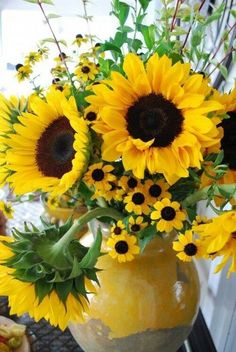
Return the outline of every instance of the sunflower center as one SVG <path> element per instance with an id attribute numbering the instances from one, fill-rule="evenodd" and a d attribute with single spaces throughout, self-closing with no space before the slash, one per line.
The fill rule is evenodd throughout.
<path id="1" fill-rule="evenodd" d="M 125 241 L 118 241 L 115 245 L 115 249 L 118 254 L 125 254 L 127 253 L 129 248 L 127 242 Z"/>
<path id="2" fill-rule="evenodd" d="M 138 138 L 145 142 L 154 139 L 152 147 L 165 147 L 171 144 L 174 140 L 182 131 L 183 117 L 180 110 L 171 102 L 163 97 L 161 94 L 156 94 L 152 93 L 148 95 L 140 98 L 129 108 L 126 116 L 127 122 L 127 129 L 132 137 L 136 139 Z"/>
<path id="3" fill-rule="evenodd" d="M 190 256 L 194 256 L 197 252 L 197 246 L 193 243 L 189 243 L 184 247 L 184 251 L 186 255 Z"/>
<path id="4" fill-rule="evenodd" d="M 93 180 L 96 181 L 101 181 L 103 180 L 105 175 L 103 170 L 101 169 L 95 169 L 94 171 L 93 169 L 92 176 Z"/>
<path id="5" fill-rule="evenodd" d="M 236 239 L 236 232 L 235 230 L 232 234 L 232 238 L 235 239 Z"/>
<path id="6" fill-rule="evenodd" d="M 88 121 L 92 121 L 96 120 L 97 115 L 95 114 L 97 113 L 90 111 L 92 112 L 88 112 L 86 116 L 86 118 Z"/>
<path id="7" fill-rule="evenodd" d="M 130 177 L 127 183 L 129 188 L 131 188 L 131 189 L 136 187 L 137 185 L 137 180 L 135 178 L 131 177 L 131 179 Z"/>
<path id="8" fill-rule="evenodd" d="M 236 171 L 236 112 L 234 111 L 235 112 L 230 112 L 227 114 L 231 117 L 228 119 L 224 119 L 221 124 L 220 126 L 223 127 L 224 133 L 221 143 L 222 148 L 224 152 L 224 162 L 228 164 L 230 169 Z"/>
<path id="9" fill-rule="evenodd" d="M 82 66 L 81 71 L 86 74 L 90 72 L 90 68 L 87 66 Z"/>
<path id="10" fill-rule="evenodd" d="M 74 131 L 69 122 L 67 118 L 63 116 L 52 122 L 44 131 L 39 139 L 37 143 L 36 152 L 36 161 L 39 169 L 43 174 L 44 176 L 61 178 L 65 173 L 69 172 L 72 168 L 72 161 L 75 155 L 75 151 L 73 147 L 74 139 Z"/>
<path id="11" fill-rule="evenodd" d="M 140 192 L 136 192 L 138 193 L 134 193 L 132 197 L 132 202 L 137 205 L 140 205 L 144 203 L 145 202 L 145 198 L 143 194 Z"/>
<path id="12" fill-rule="evenodd" d="M 114 232 L 116 235 L 120 235 L 122 231 L 122 229 L 118 226 L 117 226 L 114 228 Z"/>
<path id="13" fill-rule="evenodd" d="M 133 224 L 131 227 L 131 231 L 136 232 L 138 232 L 140 229 L 140 225 L 136 224 Z"/>
<path id="14" fill-rule="evenodd" d="M 175 208 L 174 210 L 171 206 L 168 206 L 164 207 L 161 211 L 161 217 L 165 220 L 170 221 L 174 219 L 176 215 L 176 213 Z"/>
<path id="15" fill-rule="evenodd" d="M 153 197 L 159 197 L 162 191 L 161 187 L 159 185 L 156 184 L 152 185 L 149 189 L 149 194 Z"/>

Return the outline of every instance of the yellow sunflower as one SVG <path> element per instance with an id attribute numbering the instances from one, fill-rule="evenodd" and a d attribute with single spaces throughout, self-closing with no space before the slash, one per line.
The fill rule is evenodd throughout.
<path id="1" fill-rule="evenodd" d="M 156 227 L 158 231 L 163 232 L 169 232 L 173 230 L 174 229 L 180 230 L 183 226 L 183 222 L 186 218 L 186 214 L 182 211 L 180 209 L 180 204 L 177 202 L 172 202 L 167 198 L 162 199 L 164 200 L 158 201 L 153 205 L 156 210 L 154 210 L 151 214 L 151 219 L 157 221 Z"/>
<path id="2" fill-rule="evenodd" d="M 196 229 L 196 230 L 200 235 L 200 239 L 207 244 L 206 246 L 206 250 L 209 255 L 219 256 L 223 256 L 221 263 L 216 267 L 216 272 L 220 271 L 226 264 L 230 259 L 231 263 L 228 272 L 228 276 L 232 272 L 236 272 L 236 211 L 228 211 L 217 217 L 212 219 L 212 222 L 201 226 L 200 230 Z"/>
<path id="3" fill-rule="evenodd" d="M 192 261 L 193 258 L 200 258 L 204 256 L 204 249 L 202 246 L 200 241 L 193 238 L 193 233 L 190 229 L 183 234 L 179 234 L 178 237 L 178 241 L 174 241 L 173 244 L 173 248 L 174 250 L 179 252 L 177 255 L 178 258 L 183 261 L 188 262 Z"/>
<path id="4" fill-rule="evenodd" d="M 99 109 L 100 121 L 95 122 L 94 129 L 102 135 L 104 141 L 103 148 L 103 160 L 114 161 L 121 157 L 125 170 L 132 170 L 135 176 L 142 179 L 146 168 L 151 174 L 163 173 L 169 184 L 173 184 L 179 177 L 188 177 L 188 167 L 195 167 L 200 168 L 200 162 L 202 161 L 204 148 L 212 146 L 219 142 L 219 132 L 213 120 L 206 115 L 223 107 L 216 101 L 208 99 L 211 89 L 208 85 L 208 81 L 204 79 L 203 75 L 190 72 L 190 64 L 178 62 L 173 65 L 171 59 L 164 55 L 160 59 L 156 53 L 148 60 L 146 67 L 137 55 L 131 53 L 125 56 L 123 68 L 127 78 L 116 72 L 112 72 L 110 80 L 93 87 L 94 94 L 85 99 Z"/>
<path id="5" fill-rule="evenodd" d="M 168 192 L 169 186 L 165 181 L 165 180 L 162 179 L 155 181 L 149 179 L 145 181 L 144 185 L 147 190 L 147 192 L 149 196 L 149 205 L 153 205 L 155 202 L 164 198 L 171 198 L 171 194 Z"/>
<path id="6" fill-rule="evenodd" d="M 114 169 L 115 168 L 111 165 L 104 165 L 103 162 L 99 162 L 101 163 L 96 163 L 90 166 L 88 171 L 84 176 L 84 180 L 90 187 L 94 186 L 96 190 L 110 190 L 113 186 L 108 182 L 112 182 L 116 180 L 116 176 L 111 173 Z"/>
<path id="7" fill-rule="evenodd" d="M 113 259 L 117 259 L 119 263 L 122 263 L 127 261 L 131 261 L 136 257 L 134 256 L 140 253 L 140 249 L 138 245 L 136 244 L 137 240 L 136 236 L 123 234 L 124 235 L 114 236 L 109 238 L 107 242 L 107 246 L 110 247 L 109 254 Z"/>
<path id="8" fill-rule="evenodd" d="M 134 192 L 129 192 L 127 195 L 124 199 L 124 203 L 126 204 L 125 209 L 127 212 L 131 213 L 133 212 L 138 215 L 144 214 L 147 215 L 150 213 L 150 209 L 148 205 L 148 197 L 145 188 L 140 186 L 140 187 L 135 188 Z"/>
<path id="9" fill-rule="evenodd" d="M 94 63 L 90 61 L 83 61 L 85 62 L 81 62 L 77 67 L 74 73 L 78 78 L 84 80 L 82 81 L 86 82 L 89 80 L 94 80 L 97 73 L 98 73 L 98 69 L 95 63 Z"/>
<path id="10" fill-rule="evenodd" d="M 142 230 L 143 229 L 148 226 L 148 223 L 146 222 L 144 222 L 144 218 L 141 216 L 134 217 L 132 216 L 130 217 L 129 218 L 129 228 L 130 232 L 135 233 L 136 233 Z"/>
<path id="11" fill-rule="evenodd" d="M 7 179 L 16 194 L 22 194 L 35 191 L 39 189 L 52 192 L 53 196 L 64 193 L 78 180 L 81 178 L 88 163 L 90 138 L 87 124 L 80 116 L 73 98 L 67 100 L 63 93 L 59 91 L 50 91 L 46 97 L 46 101 L 39 98 L 32 98 L 30 105 L 33 113 L 23 113 L 18 117 L 19 121 L 13 125 L 15 133 L 9 134 L 5 142 L 8 148 L 6 155 L 6 166 L 9 171 Z"/>

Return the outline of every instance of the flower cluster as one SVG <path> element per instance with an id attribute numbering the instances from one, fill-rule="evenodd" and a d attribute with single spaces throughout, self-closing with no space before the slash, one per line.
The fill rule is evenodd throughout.
<path id="1" fill-rule="evenodd" d="M 98 283 L 96 263 L 102 252 L 126 266 L 145 250 L 146 245 L 159 235 L 165 241 L 167 234 L 171 237 L 178 259 L 189 262 L 194 258 L 213 259 L 218 256 L 223 258 L 216 270 L 221 270 L 227 262 L 231 261 L 229 273 L 236 272 L 236 163 L 236 87 L 224 94 L 216 89 L 211 81 L 211 74 L 223 66 L 219 63 L 213 68 L 207 64 L 213 59 L 203 49 L 207 26 L 217 18 L 200 16 L 201 7 L 191 8 L 179 2 L 173 7 L 162 9 L 158 15 L 159 29 L 153 23 L 148 26 L 143 23 L 150 0 L 136 1 L 140 11 L 118 0 L 113 3 L 113 13 L 118 19 L 120 25 L 115 36 L 105 43 L 95 43 L 93 36 L 77 34 L 72 44 L 76 49 L 71 56 L 61 51 L 61 41 L 57 41 L 53 32 L 53 37 L 59 50 L 55 67 L 51 67 L 52 80 L 47 87 L 41 87 L 33 82 L 36 88 L 28 98 L 21 98 L 0 96 L 0 186 L 8 184 L 18 201 L 27 194 L 42 192 L 49 207 L 54 209 L 61 204 L 70 208 L 87 207 L 87 211 L 78 220 L 70 221 L 60 226 L 43 222 L 41 229 L 26 224 L 23 232 L 15 229 L 11 238 L 1 237 L 0 242 L 0 295 L 8 295 L 12 313 L 21 314 L 28 311 L 37 321 L 43 316 L 52 324 L 64 329 L 70 320 L 77 321 L 83 319 L 83 314 L 88 308 L 87 294 L 94 291 L 93 282 Z M 82 245 L 78 234 L 86 224 L 95 219 L 110 226 L 109 235 L 105 236 L 102 250 L 102 233 L 99 227 L 91 248 Z M 18 80 L 28 79 L 37 62 L 51 53 L 44 47 L 37 52 L 31 52 L 26 56 L 24 65 L 17 65 Z M 212 220 L 197 214 L 197 202 L 203 199 L 218 216 Z M 21 310 L 17 305 L 17 300 L 26 290 L 28 294 L 22 301 Z M 126 25 L 129 14 L 134 19 L 133 28 Z M 5 203 L 0 207 L 11 216 L 9 204 Z M 183 30 L 190 19 L 191 10 L 193 19 L 189 30 Z M 42 8 L 44 1 L 31 0 Z M 231 53 L 235 50 L 225 43 L 226 50 Z M 225 7 L 220 6 L 217 13 L 220 17 Z M 182 30 L 177 24 L 180 20 L 184 24 Z M 226 204 L 231 208 L 225 211 Z"/>

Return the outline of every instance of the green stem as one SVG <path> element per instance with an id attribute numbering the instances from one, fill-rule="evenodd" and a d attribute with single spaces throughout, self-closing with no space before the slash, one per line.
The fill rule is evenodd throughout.
<path id="1" fill-rule="evenodd" d="M 122 214 L 118 211 L 116 209 L 108 208 L 96 208 L 92 210 L 83 215 L 77 220 L 76 220 L 72 226 L 58 242 L 54 245 L 54 249 L 59 252 L 63 252 L 68 246 L 69 243 L 73 240 L 75 236 L 83 227 L 86 224 L 90 221 L 96 218 L 104 216 L 109 217 L 113 219 L 118 220 L 122 218 Z"/>
<path id="2" fill-rule="evenodd" d="M 208 199 L 208 192 L 211 187 L 212 186 L 208 186 L 197 192 L 187 197 L 183 203 L 183 206 L 186 207 L 191 206 L 195 204 L 201 200 L 205 200 Z M 231 194 L 236 198 L 236 184 L 228 184 L 226 185 L 220 185 L 220 188 L 225 191 Z M 220 191 L 216 191 L 215 193 L 216 197 L 217 195 L 221 195 Z"/>

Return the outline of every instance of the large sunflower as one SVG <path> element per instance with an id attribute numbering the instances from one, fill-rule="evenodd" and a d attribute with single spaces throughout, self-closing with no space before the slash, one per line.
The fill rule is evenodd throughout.
<path id="1" fill-rule="evenodd" d="M 99 114 L 102 120 L 94 122 L 94 129 L 103 135 L 103 160 L 113 161 L 121 157 L 125 170 L 132 170 L 136 177 L 143 178 L 146 168 L 151 174 L 158 173 L 163 173 L 169 183 L 174 183 L 179 177 L 188 177 L 188 167 L 200 167 L 204 148 L 213 146 L 219 142 L 219 133 L 213 120 L 207 117 L 208 113 L 218 110 L 223 106 L 213 99 L 208 100 L 211 90 L 203 75 L 191 73 L 190 64 L 179 62 L 173 65 L 171 59 L 164 55 L 160 59 L 156 53 L 148 60 L 146 67 L 138 56 L 130 53 L 125 57 L 123 68 L 127 78 L 116 72 L 111 72 L 111 80 L 93 87 L 94 94 L 86 98 L 88 102 L 99 108 Z"/>
<path id="2" fill-rule="evenodd" d="M 64 193 L 82 176 L 87 164 L 89 153 L 89 146 L 90 140 L 87 123 L 80 117 L 73 98 L 67 100 L 63 93 L 54 90 L 49 92 L 46 97 L 46 101 L 36 97 L 31 100 L 30 106 L 32 113 L 27 112 L 18 117 L 19 122 L 14 124 L 14 133 L 9 134 L 5 142 L 8 148 L 6 155 L 6 166 L 9 171 L 9 175 L 6 180 L 10 183 L 16 194 L 22 194 L 40 189 L 43 191 L 52 191 L 54 195 Z"/>

